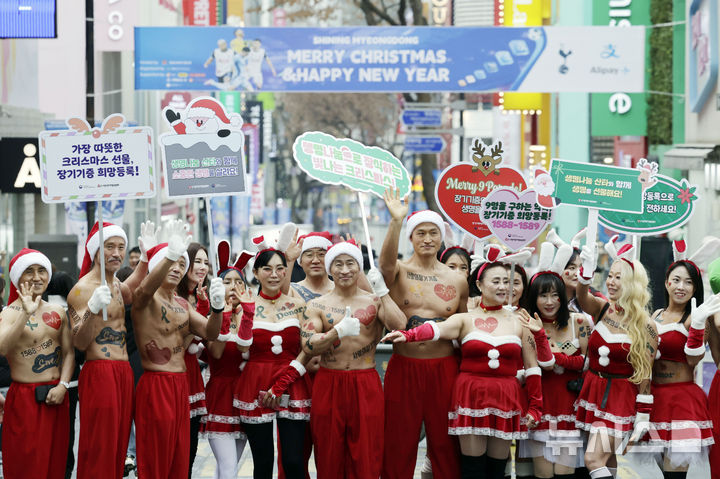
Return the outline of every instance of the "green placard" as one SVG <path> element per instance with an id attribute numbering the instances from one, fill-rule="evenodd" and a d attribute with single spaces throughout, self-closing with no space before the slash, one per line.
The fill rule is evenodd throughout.
<path id="1" fill-rule="evenodd" d="M 643 193 L 642 184 L 639 178 L 641 172 L 636 169 L 552 159 L 550 175 L 555 185 L 554 196 L 561 204 L 565 204 L 594 209 L 635 213 L 641 213 L 643 209 Z"/>
<path id="2" fill-rule="evenodd" d="M 377 147 L 369 147 L 350 139 L 339 139 L 321 132 L 306 132 L 296 138 L 293 147 L 293 155 L 300 168 L 313 178 L 323 183 L 344 186 L 356 191 L 372 193 L 382 198 L 387 188 L 398 188 L 401 196 L 409 195 L 411 184 L 410 175 L 400 160 L 387 151 Z"/>
<path id="3" fill-rule="evenodd" d="M 688 184 L 685 179 L 678 181 L 667 176 L 657 175 L 657 183 L 644 192 L 644 212 L 640 214 L 623 213 L 607 211 L 600 212 L 599 222 L 610 229 L 620 232 L 636 235 L 652 235 L 664 233 L 680 227 L 688 222 L 694 212 L 694 202 L 698 200 L 696 193 L 697 186 Z"/>

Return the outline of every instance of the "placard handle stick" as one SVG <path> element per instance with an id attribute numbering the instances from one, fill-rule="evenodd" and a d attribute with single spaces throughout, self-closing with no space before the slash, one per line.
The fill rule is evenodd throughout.
<path id="1" fill-rule="evenodd" d="M 104 242 L 104 226 L 102 201 L 98 201 L 96 205 L 96 209 L 98 213 L 98 224 L 99 228 L 98 232 L 99 244 L 99 249 L 98 247 L 100 253 L 99 257 L 101 278 L 101 285 L 106 286 L 107 284 L 105 274 L 105 265 Z M 108 321 L 107 313 L 107 309 L 103 306 L 102 311 L 103 321 Z"/>
<path id="2" fill-rule="evenodd" d="M 360 192 L 358 192 L 358 200 L 359 202 L 363 225 L 365 233 L 365 238 L 368 255 L 369 260 L 371 269 L 375 267 L 373 254 L 372 251 L 371 240 L 367 221 L 367 217 L 364 202 L 364 195 Z"/>
<path id="3" fill-rule="evenodd" d="M 586 237 L 586 245 L 592 247 L 595 252 L 598 224 L 599 210 L 596 208 L 590 208 L 588 211 L 588 221 Z"/>
<path id="4" fill-rule="evenodd" d="M 216 274 L 218 273 L 218 267 L 216 259 L 216 246 L 214 238 L 213 224 L 212 217 L 211 197 L 208 196 L 204 197 L 205 202 L 208 228 L 209 249 L 208 249 L 211 268 L 213 273 Z"/>
<path id="5" fill-rule="evenodd" d="M 510 291 L 508 295 L 508 307 L 512 307 L 514 299 L 513 297 L 514 289 L 515 264 L 515 262 L 512 262 L 511 265 L 510 272 L 509 289 Z"/>

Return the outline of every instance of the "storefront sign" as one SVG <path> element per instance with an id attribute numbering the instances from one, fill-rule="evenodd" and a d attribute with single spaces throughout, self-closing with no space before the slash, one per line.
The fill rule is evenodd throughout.
<path id="1" fill-rule="evenodd" d="M 47 203 L 54 203 L 70 201 L 92 201 L 107 199 L 149 198 L 155 195 L 155 176 L 153 132 L 150 127 L 125 128 L 123 115 L 115 114 L 105 119 L 101 127 L 91 129 L 86 121 L 76 118 L 66 121 L 71 130 L 54 130 L 39 132 L 40 156 L 40 169 L 42 177 L 42 200 Z"/>
<path id="2" fill-rule="evenodd" d="M 399 189 L 401 198 L 409 194 L 411 183 L 409 174 L 400 160 L 381 148 L 369 147 L 350 139 L 339 139 L 321 132 L 306 132 L 296 138 L 293 147 L 293 155 L 300 168 L 313 178 L 325 184 L 342 185 L 357 192 L 370 192 L 381 198 L 388 188 Z"/>
<path id="3" fill-rule="evenodd" d="M 0 159 L 2 157 L 3 173 L 0 177 L 0 191 L 7 193 L 39 193 L 41 185 L 41 176 L 37 160 L 38 138 L 15 138 L 3 137 L 0 141 Z"/>
<path id="4" fill-rule="evenodd" d="M 645 184 L 641 179 L 645 173 L 632 168 L 625 168 L 587 163 L 580 163 L 556 159 L 552 159 L 550 175 L 555 185 L 554 196 L 560 204 L 572 205 L 586 208 L 635 213 L 643 212 L 643 189 Z"/>
<path id="5" fill-rule="evenodd" d="M 698 199 L 696 185 L 691 185 L 684 179 L 679 181 L 666 176 L 658 175 L 654 177 L 659 181 L 644 191 L 644 209 L 642 214 L 637 214 L 606 211 L 600 211 L 599 222 L 612 230 L 634 235 L 654 235 L 664 233 L 680 227 L 687 223 L 694 213 L 694 204 Z"/>

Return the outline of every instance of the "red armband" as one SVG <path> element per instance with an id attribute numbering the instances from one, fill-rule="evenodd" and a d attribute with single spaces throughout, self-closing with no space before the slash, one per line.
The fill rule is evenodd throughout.
<path id="1" fill-rule="evenodd" d="M 533 368 L 525 369 L 525 384 L 528 401 L 528 409 L 526 412 L 531 415 L 536 422 L 540 422 L 542 414 L 543 405 L 543 401 L 541 379 L 542 374 L 540 368 L 537 367 Z"/>
<path id="2" fill-rule="evenodd" d="M 650 414 L 652 410 L 653 402 L 654 404 L 654 399 L 653 395 L 638 394 L 636 397 L 636 413 L 645 413 Z"/>
<path id="3" fill-rule="evenodd" d="M 255 309 L 255 303 L 241 303 L 242 313 L 238 330 L 238 335 L 239 339 L 238 344 L 241 346 L 250 346 L 253 341 L 253 332 L 252 332 Z"/>
<path id="4" fill-rule="evenodd" d="M 535 339 L 537 351 L 537 358 L 539 366 L 544 368 L 551 367 L 555 364 L 555 358 L 550 348 L 546 333 L 544 329 L 540 329 L 539 331 L 532 333 Z"/>
<path id="5" fill-rule="evenodd" d="M 429 321 L 419 326 L 407 331 L 400 331 L 408 342 L 412 342 L 435 341 L 439 339 L 440 333 L 438 327 L 434 321 Z"/>
<path id="6" fill-rule="evenodd" d="M 705 329 L 697 329 L 691 326 L 688 333 L 688 338 L 684 350 L 687 356 L 700 356 L 705 354 L 704 335 Z"/>
<path id="7" fill-rule="evenodd" d="M 555 358 L 555 364 L 569 370 L 578 371 L 582 371 L 584 364 L 585 360 L 583 356 L 579 355 L 574 355 L 570 356 L 564 353 L 553 353 Z"/>
<path id="8" fill-rule="evenodd" d="M 195 308 L 197 312 L 203 316 L 207 317 L 210 313 L 210 305 L 209 301 L 206 297 L 205 299 L 197 299 L 196 308 Z"/>
<path id="9" fill-rule="evenodd" d="M 272 393 L 277 397 L 285 393 L 291 384 L 301 377 L 306 373 L 306 369 L 301 363 L 294 359 L 284 370 L 282 374 L 278 378 L 273 385 L 271 389 Z"/>

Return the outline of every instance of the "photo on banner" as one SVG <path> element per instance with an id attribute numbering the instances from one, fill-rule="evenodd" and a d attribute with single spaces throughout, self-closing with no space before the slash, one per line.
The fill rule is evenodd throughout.
<path id="1" fill-rule="evenodd" d="M 470 150 L 471 161 L 454 164 L 444 169 L 437 178 L 435 190 L 435 197 L 438 205 L 445 217 L 463 231 L 479 240 L 494 234 L 481 218 L 482 201 L 496 189 L 503 188 L 520 193 L 527 189 L 527 183 L 522 173 L 513 167 L 503 165 L 502 161 L 504 152 L 502 142 L 498 142 L 491 146 L 486 145 L 479 139 L 475 139 Z M 533 190 L 533 202 L 535 198 Z"/>
<path id="2" fill-rule="evenodd" d="M 335 28 L 219 27 L 139 27 L 135 29 L 135 88 L 139 90 L 298 91 L 370 92 L 447 91 L 644 92 L 645 66 L 645 29 L 639 25 L 620 29 L 607 26 L 553 27 L 339 27 Z"/>

